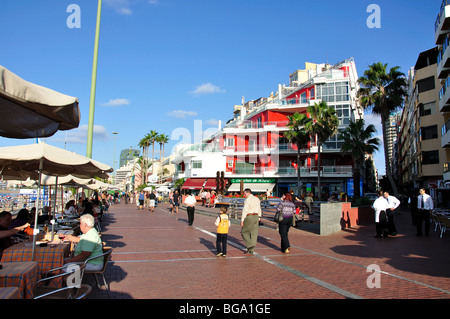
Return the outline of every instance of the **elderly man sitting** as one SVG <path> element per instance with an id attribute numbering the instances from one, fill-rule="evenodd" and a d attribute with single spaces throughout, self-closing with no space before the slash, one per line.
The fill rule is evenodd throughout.
<path id="1" fill-rule="evenodd" d="M 89 214 L 85 214 L 80 217 L 80 229 L 83 234 L 79 237 L 70 235 L 66 235 L 65 238 L 72 242 L 77 243 L 74 252 L 74 257 L 64 260 L 64 263 L 83 263 L 86 259 L 94 257 L 103 254 L 102 243 L 99 235 L 97 231 L 94 227 L 94 217 Z M 103 266 L 104 258 L 102 255 L 101 257 L 88 261 L 85 269 L 89 271 L 94 271 L 101 270 Z"/>

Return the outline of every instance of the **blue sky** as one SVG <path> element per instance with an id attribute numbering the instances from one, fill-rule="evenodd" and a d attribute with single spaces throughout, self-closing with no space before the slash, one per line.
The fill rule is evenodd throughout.
<path id="1" fill-rule="evenodd" d="M 289 83 L 289 73 L 304 66 L 305 62 L 334 64 L 350 57 L 354 57 L 360 77 L 369 64 L 380 61 L 392 66 L 398 65 L 405 74 L 415 64 L 418 54 L 434 46 L 434 24 L 442 0 L 381 0 L 306 1 L 296 0 L 230 0 L 224 1 L 200 0 L 103 0 L 96 96 L 94 137 L 92 158 L 113 166 L 114 148 L 113 130 L 119 132 L 116 138 L 116 162 L 121 149 L 137 146 L 138 141 L 151 130 L 168 135 L 172 138 L 165 150 L 169 152 L 180 140 L 177 129 L 189 130 L 194 143 L 194 120 L 200 120 L 202 130 L 215 127 L 220 119 L 223 124 L 231 118 L 234 105 L 240 104 L 242 96 L 247 100 L 256 99 L 277 91 L 278 84 Z M 97 4 L 96 0 L 31 0 L 9 1 L 0 1 L 0 64 L 26 80 L 79 98 L 81 115 L 80 128 L 65 132 L 59 132 L 45 142 L 62 148 L 67 140 L 66 149 L 85 155 Z M 371 30 L 366 23 L 368 16 L 367 7 L 373 3 L 381 8 L 381 28 Z M 80 28 L 69 28 L 66 22 L 72 11 L 66 12 L 71 3 L 80 7 Z M 34 139 L 22 140 L 0 138 L 0 146 L 35 143 Z M 384 157 L 381 151 L 375 158 L 380 174 L 384 174 Z M 379 120 L 368 114 L 366 121 L 379 125 Z"/>

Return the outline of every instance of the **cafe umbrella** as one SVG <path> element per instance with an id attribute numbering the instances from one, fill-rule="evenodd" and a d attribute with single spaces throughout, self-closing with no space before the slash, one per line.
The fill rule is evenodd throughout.
<path id="1" fill-rule="evenodd" d="M 19 139 L 31 138 L 48 137 L 52 136 L 59 130 L 70 130 L 79 126 L 80 119 L 79 102 L 77 98 L 63 94 L 42 86 L 27 81 L 21 78 L 4 67 L 0 65 L 0 115 L 0 136 Z"/>
<path id="2" fill-rule="evenodd" d="M 70 151 L 55 147 L 42 142 L 41 143 L 17 146 L 4 147 L 0 147 L 0 168 L 10 171 L 15 170 L 32 175 L 37 173 L 39 174 L 38 183 L 38 194 L 40 194 L 42 179 L 42 174 L 54 176 L 64 176 L 70 174 L 76 177 L 83 178 L 91 178 L 97 176 L 103 178 L 107 177 L 107 173 L 114 171 L 111 167 L 107 165 Z M 36 205 L 36 213 L 34 223 L 34 229 L 37 230 L 37 218 L 39 210 L 39 196 Z M 36 233 L 33 237 L 32 261 L 34 260 L 35 254 Z"/>

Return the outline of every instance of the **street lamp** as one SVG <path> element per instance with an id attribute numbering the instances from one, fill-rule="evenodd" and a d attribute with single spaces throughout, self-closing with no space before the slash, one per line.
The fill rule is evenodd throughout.
<path id="1" fill-rule="evenodd" d="M 116 185 L 116 177 L 115 162 L 116 162 L 115 160 L 116 144 L 116 137 L 118 133 L 118 132 L 113 131 L 115 132 L 112 132 L 112 133 L 114 136 L 114 145 L 113 162 L 114 179 L 114 185 Z"/>
<path id="2" fill-rule="evenodd" d="M 97 17 L 95 36 L 94 51 L 93 63 L 91 83 L 90 102 L 88 124 L 87 146 L 86 155 L 88 158 L 92 158 L 93 131 L 94 125 L 95 102 L 97 71 L 98 52 L 100 27 L 101 14 L 102 0 L 98 0 Z"/>

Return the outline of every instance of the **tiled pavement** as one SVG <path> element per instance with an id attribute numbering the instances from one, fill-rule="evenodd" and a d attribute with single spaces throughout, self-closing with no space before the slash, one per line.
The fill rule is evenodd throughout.
<path id="1" fill-rule="evenodd" d="M 374 225 L 359 226 L 327 236 L 321 236 L 311 231 L 290 228 L 289 236 L 292 250 L 289 255 L 281 254 L 279 247 L 281 238 L 275 229 L 260 227 L 255 256 L 244 255 L 244 248 L 240 233 L 240 225 L 234 222 L 230 228 L 227 257 L 215 257 L 215 235 L 214 217 L 196 213 L 193 226 L 188 226 L 186 211 L 181 209 L 178 214 L 170 214 L 167 204 L 160 204 L 152 214 L 147 210 L 137 211 L 135 204 L 120 204 L 112 206 L 102 223 L 102 240 L 115 249 L 105 274 L 111 288 L 109 299 L 277 299 L 281 298 L 308 299 L 450 299 L 450 231 L 440 238 L 432 227 L 430 237 L 416 237 L 408 211 L 400 210 L 396 218 L 396 224 L 400 234 L 395 237 L 374 239 Z M 103 299 L 108 298 L 105 292 L 95 287 L 93 278 L 88 274 L 86 280 L 94 286 L 89 299 Z M 217 209 L 197 207 L 197 211 L 204 210 L 213 211 Z M 379 267 L 379 272 L 374 270 L 369 267 Z"/>

